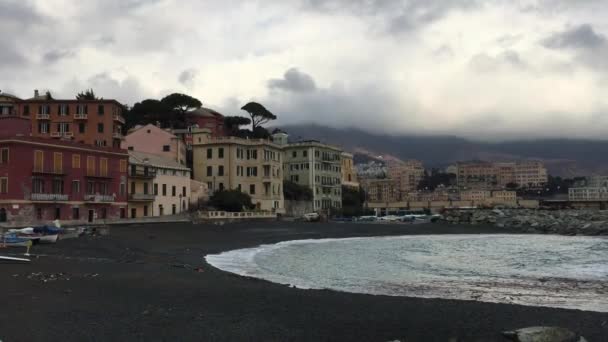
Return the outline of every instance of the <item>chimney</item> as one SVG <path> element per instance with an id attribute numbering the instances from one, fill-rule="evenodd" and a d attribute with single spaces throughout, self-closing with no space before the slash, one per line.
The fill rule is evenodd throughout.
<path id="1" fill-rule="evenodd" d="M 39 97 L 39 93 L 38 89 L 35 89 L 34 92 L 34 96 L 35 98 Z"/>

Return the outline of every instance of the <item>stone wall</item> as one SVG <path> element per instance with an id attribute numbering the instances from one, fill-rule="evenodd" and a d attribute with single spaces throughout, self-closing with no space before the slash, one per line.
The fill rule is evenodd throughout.
<path id="1" fill-rule="evenodd" d="M 558 210 L 554 211 L 546 210 L 516 209 L 497 209 L 489 210 L 473 209 L 471 210 L 446 210 L 441 218 L 445 221 L 454 224 L 470 224 L 474 225 L 485 224 L 489 224 L 505 228 L 512 228 L 531 233 L 543 233 L 569 235 L 608 235 L 608 211 L 586 210 Z"/>

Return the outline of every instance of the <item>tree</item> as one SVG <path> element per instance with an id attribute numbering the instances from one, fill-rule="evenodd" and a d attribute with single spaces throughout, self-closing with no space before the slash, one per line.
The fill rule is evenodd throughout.
<path id="1" fill-rule="evenodd" d="M 508 190 L 517 190 L 519 186 L 518 185 L 517 183 L 512 182 L 505 184 L 505 188 Z"/>
<path id="2" fill-rule="evenodd" d="M 252 124 L 252 130 L 254 133 L 256 128 L 272 120 L 276 120 L 278 118 L 274 114 L 269 111 L 262 105 L 256 102 L 250 102 L 241 108 L 241 109 L 245 111 L 250 115 Z"/>
<path id="3" fill-rule="evenodd" d="M 251 124 L 251 120 L 249 118 L 237 116 L 227 116 L 225 117 L 224 118 L 224 125 L 227 131 L 230 132 L 230 135 L 237 136 L 239 136 L 240 128 L 241 126 L 245 126 Z"/>
<path id="4" fill-rule="evenodd" d="M 356 188 L 344 186 L 342 186 L 342 215 L 348 217 L 364 215 L 366 213 L 364 209 L 365 195 L 364 191 L 360 188 Z"/>
<path id="5" fill-rule="evenodd" d="M 256 207 L 252 202 L 249 195 L 238 190 L 221 190 L 216 192 L 210 197 L 209 204 L 214 207 L 220 210 L 231 212 L 241 212 L 244 210 L 251 210 Z"/>
<path id="6" fill-rule="evenodd" d="M 76 97 L 77 100 L 99 100 L 102 98 L 97 98 L 93 90 L 94 89 L 88 89 L 84 91 L 77 94 Z"/>
<path id="7" fill-rule="evenodd" d="M 184 128 L 189 125 L 186 114 L 190 111 L 202 107 L 202 103 L 197 99 L 188 95 L 179 93 L 173 93 L 163 98 L 160 102 L 169 109 L 170 113 L 173 113 L 167 119 L 168 126 L 172 128 Z"/>
<path id="8" fill-rule="evenodd" d="M 192 110 L 197 109 L 202 107 L 202 102 L 195 98 L 185 94 L 177 93 L 173 93 L 161 99 L 161 102 L 171 109 L 184 115 L 188 112 Z"/>
<path id="9" fill-rule="evenodd" d="M 160 123 L 161 127 L 170 127 L 170 123 L 171 109 L 167 107 L 164 103 L 155 99 L 148 99 L 137 103 L 125 114 L 125 118 L 128 124 L 132 126 L 139 124 L 146 124 L 151 123 L 153 124 Z"/>
<path id="10" fill-rule="evenodd" d="M 285 200 L 304 201 L 311 201 L 313 198 L 313 193 L 311 189 L 306 186 L 300 185 L 292 181 L 284 180 L 283 184 L 283 188 L 284 196 Z"/>
<path id="11" fill-rule="evenodd" d="M 48 89 L 45 94 L 47 100 L 53 100 L 53 98 L 51 93 Z"/>

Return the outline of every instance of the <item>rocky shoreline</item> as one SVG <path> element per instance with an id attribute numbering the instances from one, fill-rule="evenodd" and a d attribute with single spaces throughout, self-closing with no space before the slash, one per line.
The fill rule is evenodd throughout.
<path id="1" fill-rule="evenodd" d="M 608 236 L 608 211 L 588 210 L 542 210 L 520 209 L 463 209 L 459 210 L 450 210 L 445 212 L 442 216 L 442 220 L 451 224 L 489 225 L 493 225 L 499 228 L 508 228 L 528 233 L 597 236 L 601 235 Z"/>

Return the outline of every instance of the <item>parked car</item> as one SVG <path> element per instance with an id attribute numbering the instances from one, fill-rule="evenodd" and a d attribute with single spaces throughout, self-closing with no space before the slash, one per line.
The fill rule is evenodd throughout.
<path id="1" fill-rule="evenodd" d="M 302 216 L 302 218 L 303 220 L 309 222 L 314 222 L 319 220 L 320 219 L 320 215 L 317 213 L 307 213 Z"/>
<path id="2" fill-rule="evenodd" d="M 362 216 L 358 218 L 357 221 L 362 222 L 373 222 L 377 221 L 378 218 L 375 216 Z"/>

